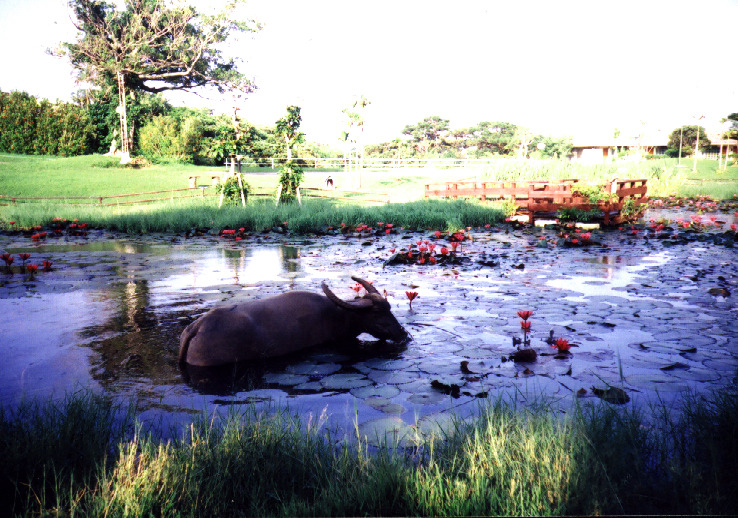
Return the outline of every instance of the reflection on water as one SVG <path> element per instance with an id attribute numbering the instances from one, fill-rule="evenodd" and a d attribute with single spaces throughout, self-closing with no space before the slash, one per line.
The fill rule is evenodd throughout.
<path id="1" fill-rule="evenodd" d="M 109 392 L 125 394 L 136 384 L 172 385 L 181 384 L 181 375 L 177 363 L 179 336 L 183 327 L 206 309 L 201 300 L 198 309 L 192 310 L 197 294 L 220 285 L 236 291 L 245 286 L 287 278 L 300 272 L 300 248 L 290 246 L 264 246 L 257 248 L 225 249 L 189 249 L 107 241 L 78 245 L 48 245 L 28 249 L 36 256 L 48 257 L 53 253 L 55 271 L 42 278 L 44 291 L 31 296 L 0 298 L 0 325 L 4 358 L 0 388 L 0 402 L 18 401 L 25 395 L 43 396 L 60 395 L 74 387 L 100 387 Z M 105 272 L 106 283 L 82 282 L 72 292 L 54 293 L 55 287 L 78 275 L 89 281 L 108 263 L 113 263 Z M 23 276 L 13 275 L 7 282 L 17 282 L 20 295 L 29 295 Z M 95 270 L 95 275 L 80 274 L 79 270 Z M 12 254 L 21 253 L 26 249 L 7 249 Z"/>
<path id="2" fill-rule="evenodd" d="M 217 411 L 221 406 L 268 400 L 315 416 L 325 411 L 349 424 L 412 425 L 445 410 L 474 412 L 479 395 L 509 390 L 515 399 L 534 389 L 562 399 L 602 382 L 618 383 L 620 370 L 632 377 L 634 365 L 640 369 L 634 380 L 650 390 L 657 379 L 658 389 L 683 390 L 683 371 L 661 371 L 658 366 L 677 361 L 691 364 L 687 374 L 701 380 L 705 371 L 719 378 L 736 366 L 728 344 L 736 332 L 722 325 L 730 314 L 709 295 L 677 304 L 658 298 L 664 285 L 672 288 L 685 276 L 697 278 L 695 268 L 681 271 L 673 251 L 656 252 L 649 246 L 562 251 L 562 265 L 548 254 L 525 250 L 525 269 L 515 267 L 522 259 L 500 254 L 500 266 L 458 268 L 380 268 L 388 253 L 381 242 L 376 247 L 326 237 L 323 245 L 286 246 L 257 244 L 239 246 L 207 240 L 144 245 L 112 241 L 79 245 L 41 245 L 28 252 L 52 260 L 56 268 L 29 282 L 24 275 L 0 273 L 0 323 L 3 357 L 0 380 L 0 403 L 12 403 L 28 396 L 62 395 L 83 386 L 127 399 L 136 398 L 147 417 L 176 420 L 188 412 Z M 187 385 L 177 363 L 180 331 L 212 306 L 279 293 L 302 285 L 319 292 L 318 280 L 328 278 L 339 297 L 353 297 L 351 274 L 378 281 L 380 291 L 387 288 L 395 315 L 415 339 L 405 351 L 372 351 L 362 355 L 354 349 L 313 351 L 263 364 L 190 371 Z M 543 339 L 553 330 L 579 347 L 565 360 L 542 354 L 531 368 L 500 360 L 511 353 L 511 337 L 521 333 L 516 311 L 526 308 L 534 309 L 534 337 L 541 352 L 549 350 Z M 434 380 L 442 386 L 460 386 L 460 400 L 431 387 Z M 411 311 L 404 294 L 411 288 L 421 294 Z M 720 274 L 730 279 L 735 266 L 720 264 Z M 667 268 L 673 284 L 658 284 Z M 495 244 L 475 242 L 464 246 L 481 248 Z M 596 295 L 618 296 L 604 301 Z M 650 289 L 641 293 L 647 277 Z"/>

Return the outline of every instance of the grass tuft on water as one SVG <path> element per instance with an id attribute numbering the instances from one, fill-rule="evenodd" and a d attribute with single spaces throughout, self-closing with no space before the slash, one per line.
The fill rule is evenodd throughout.
<path id="1" fill-rule="evenodd" d="M 411 448 L 386 445 L 374 450 L 360 440 L 335 440 L 324 430 L 282 410 L 259 411 L 249 406 L 224 417 L 198 418 L 174 441 L 147 431 L 104 398 L 78 392 L 59 403 L 23 403 L 17 409 L 0 411 L 0 454 L 4 460 L 0 469 L 1 513 L 22 516 L 52 514 L 95 516 L 376 515 L 496 515 L 732 513 L 738 504 L 738 481 L 733 474 L 737 458 L 738 406 L 734 395 L 722 393 L 709 400 L 690 396 L 678 419 L 661 407 L 647 421 L 640 412 L 603 403 L 583 406 L 575 402 L 563 417 L 559 408 L 546 406 L 522 407 L 499 400 L 482 404 L 477 418 L 457 422 L 446 434 L 420 437 Z"/>

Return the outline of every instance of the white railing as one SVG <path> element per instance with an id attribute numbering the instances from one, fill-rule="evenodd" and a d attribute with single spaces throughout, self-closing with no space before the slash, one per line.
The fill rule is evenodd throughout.
<path id="1" fill-rule="evenodd" d="M 361 160 L 364 169 L 424 168 L 447 169 L 471 168 L 489 166 L 500 161 L 510 161 L 515 159 L 500 158 L 465 159 L 445 158 L 367 158 Z M 300 161 L 310 168 L 323 169 L 346 169 L 349 160 L 339 157 L 327 158 L 299 157 L 295 160 Z M 280 167 L 286 160 L 286 158 L 253 158 L 245 157 L 241 159 L 241 167 L 266 167 L 273 169 Z M 352 165 L 356 167 L 356 161 L 352 161 Z"/>

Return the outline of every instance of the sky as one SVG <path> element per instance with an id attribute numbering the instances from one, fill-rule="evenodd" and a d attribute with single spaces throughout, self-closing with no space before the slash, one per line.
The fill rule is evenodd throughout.
<path id="1" fill-rule="evenodd" d="M 336 147 L 347 120 L 342 111 L 362 95 L 372 103 L 366 110 L 364 143 L 370 144 L 400 138 L 404 127 L 435 115 L 449 120 L 452 129 L 468 128 L 482 121 L 502 121 L 524 126 L 538 134 L 579 138 L 611 138 L 616 127 L 624 135 L 664 133 L 697 120 L 710 131 L 727 127 L 719 121 L 738 110 L 738 71 L 734 33 L 738 12 L 738 0 L 515 0 L 311 0 L 249 0 L 240 8 L 242 16 L 262 22 L 262 31 L 240 37 L 224 50 L 239 60 L 239 69 L 256 83 L 257 90 L 239 103 L 240 115 L 255 125 L 273 125 L 292 103 L 302 107 L 302 129 L 310 140 Z M 66 0 L 0 0 L 0 90 L 23 90 L 41 98 L 68 100 L 79 87 L 69 61 L 48 55 L 45 50 L 76 37 Z M 206 92 L 195 94 L 166 94 L 173 104 L 212 108 L 216 111 L 229 111 L 234 102 L 229 95 Z"/>

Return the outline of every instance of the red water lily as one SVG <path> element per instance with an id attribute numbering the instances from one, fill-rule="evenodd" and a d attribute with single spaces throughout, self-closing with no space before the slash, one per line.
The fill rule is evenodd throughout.
<path id="1" fill-rule="evenodd" d="M 412 309 L 412 301 L 416 298 L 418 297 L 418 293 L 413 291 L 406 291 L 406 295 L 409 300 L 410 309 Z"/>
<path id="2" fill-rule="evenodd" d="M 52 263 L 51 261 L 47 260 L 43 260 L 42 265 L 43 263 L 43 270 L 47 272 L 50 271 L 51 271 Z"/>
<path id="3" fill-rule="evenodd" d="M 559 350 L 560 352 L 564 352 L 568 351 L 571 347 L 569 344 L 569 341 L 563 338 L 559 338 L 550 346 L 552 347 Z"/>
<path id="4" fill-rule="evenodd" d="M 26 265 L 26 271 L 32 276 L 34 275 L 38 268 L 38 265 L 34 264 L 31 263 L 31 264 Z"/>
<path id="5" fill-rule="evenodd" d="M 521 327 L 522 330 L 526 333 L 530 331 L 531 327 L 531 322 L 526 320 L 522 320 L 520 323 Z"/>
<path id="6" fill-rule="evenodd" d="M 525 321 L 527 321 L 533 313 L 533 311 L 529 310 L 521 310 L 517 312 L 518 316 Z"/>

